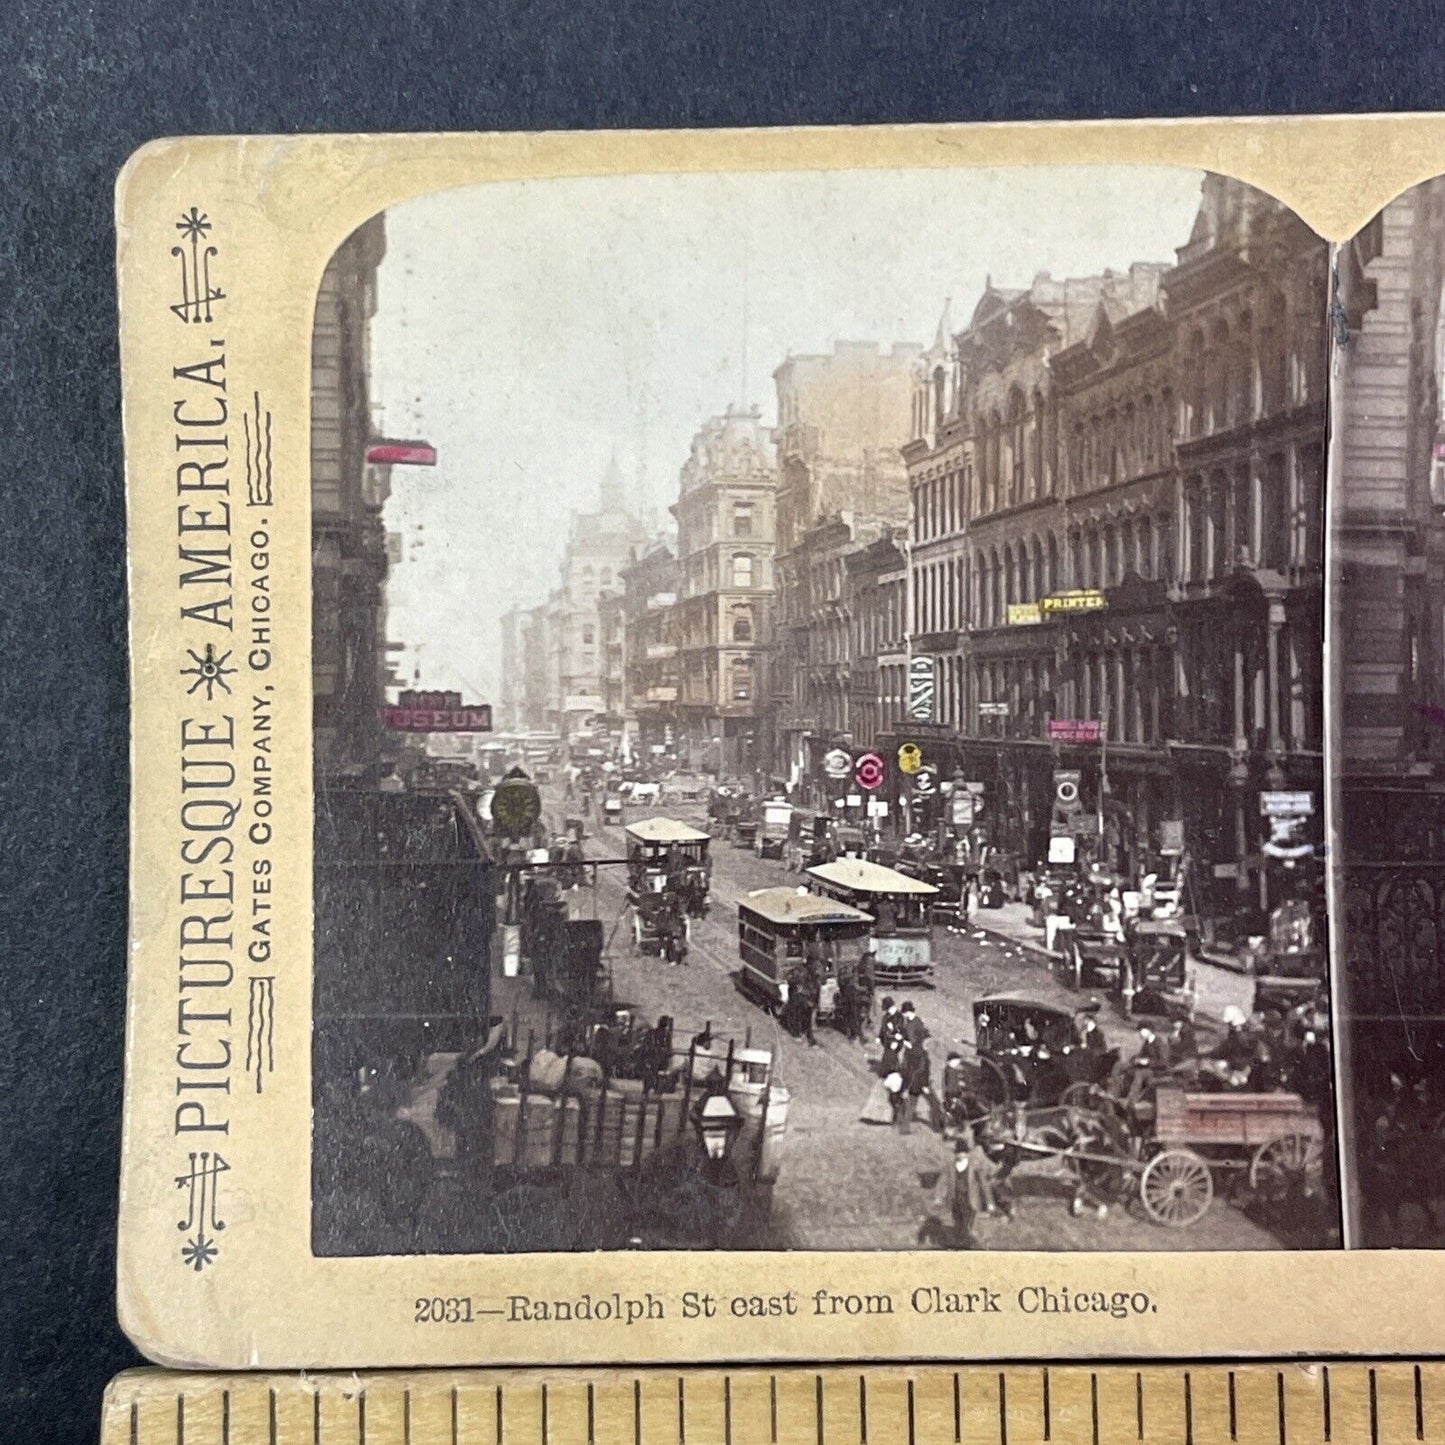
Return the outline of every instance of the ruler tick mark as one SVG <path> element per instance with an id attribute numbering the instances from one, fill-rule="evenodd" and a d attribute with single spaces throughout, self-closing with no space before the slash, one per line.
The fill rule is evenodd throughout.
<path id="1" fill-rule="evenodd" d="M 130 1445 L 139 1445 L 139 1419 L 138 1402 L 133 1400 L 130 1407 L 129 1418 Z"/>
<path id="2" fill-rule="evenodd" d="M 1369 1393 L 1369 1416 L 1371 1445 L 1379 1445 L 1377 1386 L 1376 1370 L 1372 1368 L 1368 1371 Z"/>
<path id="3" fill-rule="evenodd" d="M 409 1388 L 404 1388 L 403 1393 L 403 1445 L 410 1445 L 411 1439 L 411 1393 Z"/>
<path id="4" fill-rule="evenodd" d="M 1187 1369 L 1184 1373 L 1184 1404 L 1185 1426 L 1185 1445 L 1193 1445 L 1192 1377 Z"/>
<path id="5" fill-rule="evenodd" d="M 548 1415 L 549 1411 L 548 1388 L 544 1381 L 541 1385 L 541 1400 L 540 1404 L 541 1418 L 541 1435 L 542 1445 L 548 1445 L 549 1433 L 549 1424 Z"/>
<path id="6" fill-rule="evenodd" d="M 450 1407 L 451 1445 L 459 1445 L 459 1388 L 453 1385 L 450 1392 Z"/>
<path id="7" fill-rule="evenodd" d="M 278 1435 L 277 1398 L 275 1389 L 268 1389 L 268 1445 L 277 1445 Z"/>
<path id="8" fill-rule="evenodd" d="M 1283 1372 L 1277 1372 L 1277 1411 L 1278 1445 L 1286 1445 L 1286 1400 L 1285 1381 Z"/>
<path id="9" fill-rule="evenodd" d="M 366 1437 L 366 1392 L 364 1388 L 358 1392 L 358 1437 L 359 1445 L 365 1445 Z"/>
<path id="10" fill-rule="evenodd" d="M 1413 1371 L 1414 1396 L 1415 1412 L 1415 1439 L 1423 1441 L 1425 1437 L 1424 1432 L 1422 1375 L 1420 1365 L 1415 1365 Z"/>
<path id="11" fill-rule="evenodd" d="M 822 1375 L 815 1375 L 815 1397 L 816 1437 L 817 1445 L 825 1445 L 824 1434 L 824 1390 L 823 1379 Z"/>
<path id="12" fill-rule="evenodd" d="M 1322 1371 L 1322 1410 L 1323 1438 L 1326 1445 L 1330 1445 L 1332 1438 L 1332 1409 L 1329 1366 L 1323 1366 Z"/>
<path id="13" fill-rule="evenodd" d="M 1099 1445 L 1099 1420 L 1098 1379 L 1096 1373 L 1091 1372 L 1090 1379 L 1091 1431 L 1092 1445 Z M 1142 1438 L 1142 1429 L 1139 1437 Z"/>
<path id="14" fill-rule="evenodd" d="M 313 1445 L 320 1445 L 321 1419 L 321 1400 L 319 1386 L 313 1392 Z"/>
<path id="15" fill-rule="evenodd" d="M 1144 1390 L 1141 1372 L 1136 1371 L 1135 1377 L 1136 1391 L 1136 1438 L 1142 1441 L 1145 1437 L 1144 1412 Z M 1093 1376 L 1095 1401 L 1097 1402 L 1097 1376 Z M 1097 1444 L 1097 1432 L 1095 1439 Z"/>
<path id="16" fill-rule="evenodd" d="M 587 1445 L 595 1445 L 595 1387 L 590 1381 L 587 1386 Z"/>
<path id="17" fill-rule="evenodd" d="M 866 1377 L 860 1373 L 859 1382 L 860 1439 L 863 1445 L 868 1445 L 867 1397 Z"/>
<path id="18" fill-rule="evenodd" d="M 634 1445 L 641 1445 L 642 1436 L 641 1390 L 640 1379 L 635 1378 L 633 1390 L 634 1420 Z"/>
<path id="19" fill-rule="evenodd" d="M 1043 1425 L 1043 1438 L 1046 1443 L 1051 1440 L 1051 1415 L 1050 1376 L 1048 1368 L 1044 1367 L 1042 1374 L 1042 1403 Z"/>
<path id="20" fill-rule="evenodd" d="M 725 1374 L 723 1382 L 724 1416 L 724 1445 L 732 1445 L 731 1381 L 729 1376 Z M 589 1436 L 589 1445 L 593 1444 Z"/>
<path id="21" fill-rule="evenodd" d="M 498 1385 L 495 1392 L 495 1415 L 496 1445 L 503 1445 L 504 1433 L 504 1423 L 503 1390 L 502 1386 Z"/>
<path id="22" fill-rule="evenodd" d="M 1230 1441 L 1238 1441 L 1237 1422 L 1236 1378 L 1235 1373 L 1232 1369 L 1228 1374 L 1228 1408 Z"/>
<path id="23" fill-rule="evenodd" d="M 184 1395 L 178 1394 L 177 1399 L 177 1428 L 176 1433 L 177 1445 L 185 1445 L 185 1404 Z"/>
<path id="24" fill-rule="evenodd" d="M 998 1398 L 1000 1445 L 1008 1445 L 1007 1408 L 1006 1377 L 1001 1370 L 998 1374 Z"/>
<path id="25" fill-rule="evenodd" d="M 769 1387 L 770 1403 L 770 1435 L 771 1445 L 777 1445 L 778 1439 L 777 1390 L 776 1375 L 770 1375 Z"/>
<path id="26" fill-rule="evenodd" d="M 684 1377 L 679 1376 L 677 1382 L 678 1436 L 679 1445 L 686 1445 L 686 1421 L 685 1388 Z"/>
<path id="27" fill-rule="evenodd" d="M 907 1382 L 907 1403 L 908 1445 L 916 1445 L 915 1396 L 913 1379 L 910 1377 Z"/>
<path id="28" fill-rule="evenodd" d="M 956 1370 L 953 1374 L 954 1435 L 955 1445 L 961 1445 L 962 1438 L 961 1429 L 961 1382 L 959 1374 Z"/>
<path id="29" fill-rule="evenodd" d="M 222 1389 L 221 1445 L 230 1445 L 230 1431 L 231 1399 L 229 1389 Z"/>

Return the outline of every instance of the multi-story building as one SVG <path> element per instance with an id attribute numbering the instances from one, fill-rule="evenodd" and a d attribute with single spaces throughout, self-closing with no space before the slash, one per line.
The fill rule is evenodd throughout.
<path id="1" fill-rule="evenodd" d="M 1207 177 L 1195 229 L 1172 266 L 1139 262 L 1124 272 L 1057 282 L 1043 274 L 1023 293 L 989 287 L 951 348 L 941 334 L 918 367 L 908 461 L 912 482 L 909 653 L 934 657 L 935 715 L 906 725 L 940 769 L 984 783 L 996 842 L 1035 859 L 1047 848 L 1054 770 L 1078 769 L 1087 811 L 1103 825 L 1094 847 L 1112 865 L 1136 874 L 1166 848 L 1193 857 L 1194 904 L 1212 918 L 1266 907 L 1271 888 L 1261 792 L 1319 789 L 1326 248 L 1289 211 L 1237 182 Z"/>
<path id="2" fill-rule="evenodd" d="M 773 534 L 776 473 L 771 438 L 761 424 L 759 410 L 729 407 L 725 415 L 709 419 L 694 437 L 690 456 L 681 471 L 678 501 L 671 507 L 678 529 L 678 593 L 673 631 L 679 651 L 679 692 L 675 706 L 680 754 L 693 765 L 726 775 L 751 773 L 757 765 L 756 728 L 764 669 L 773 581 Z"/>
<path id="3" fill-rule="evenodd" d="M 1177 488 L 1172 613 L 1174 624 L 1175 751 L 1187 846 L 1195 857 L 1214 859 L 1215 909 L 1223 912 L 1231 886 L 1241 907 L 1268 905 L 1271 880 L 1259 794 L 1266 789 L 1311 790 L 1322 804 L 1324 487 L 1328 361 L 1329 247 L 1284 205 L 1239 182 L 1208 176 L 1193 233 L 1163 281 L 1174 344 Z M 1200 892 L 1207 895 L 1211 878 L 1200 870 Z"/>
<path id="4" fill-rule="evenodd" d="M 387 668 L 383 630 L 387 545 L 381 514 L 390 486 L 390 467 L 367 464 L 366 453 L 371 438 L 369 324 L 376 302 L 376 273 L 385 251 L 384 221 L 379 215 L 358 228 L 336 251 L 322 275 L 313 324 L 311 402 L 312 570 L 312 655 L 314 762 L 318 774 L 365 774 L 377 770 L 386 744 L 379 717 Z"/>
<path id="5" fill-rule="evenodd" d="M 647 754 L 672 744 L 680 677 L 675 631 L 678 573 L 676 556 L 667 541 L 659 538 L 634 553 L 623 573 L 625 630 L 626 708 L 624 727 L 624 752 Z"/>
<path id="6" fill-rule="evenodd" d="M 773 372 L 777 397 L 777 553 L 770 696 L 762 754 L 791 785 L 816 776 L 821 756 L 829 744 L 820 731 L 823 700 L 813 687 L 828 674 L 811 668 L 810 576 L 821 563 L 804 546 L 810 533 L 824 518 L 848 515 L 855 537 L 875 537 L 881 527 L 904 523 L 908 514 L 908 479 L 900 448 L 908 438 L 914 366 L 923 349 L 916 344 L 897 344 L 887 351 L 875 343 L 839 342 L 830 354 L 790 357 Z"/>
<path id="7" fill-rule="evenodd" d="M 523 634 L 529 610 L 514 604 L 500 619 L 500 685 L 494 712 L 494 726 L 498 731 L 511 732 L 522 729 L 525 725 L 522 720 L 525 706 L 525 684 L 523 662 Z"/>
<path id="8" fill-rule="evenodd" d="M 598 640 L 601 651 L 601 695 L 604 726 L 610 731 L 621 732 L 628 707 L 626 688 L 626 624 L 622 576 L 614 577 L 615 590 L 600 592 L 597 603 L 598 623 Z"/>
<path id="9" fill-rule="evenodd" d="M 552 652 L 549 636 L 549 608 L 546 603 L 522 611 L 519 633 L 519 653 L 521 673 L 521 697 L 519 717 L 515 725 L 520 731 L 543 731 L 553 726 L 556 708 L 552 669 Z"/>
<path id="10" fill-rule="evenodd" d="M 855 548 L 844 557 L 846 610 L 853 630 L 849 676 L 848 724 L 856 749 L 874 748 L 881 733 L 897 727 L 902 720 L 906 690 L 905 669 L 906 665 L 907 565 L 901 529 L 890 529 L 871 543 Z"/>
<path id="11" fill-rule="evenodd" d="M 1388 1105 L 1390 1071 L 1438 1087 L 1445 1069 L 1445 832 L 1445 584 L 1445 182 L 1432 179 L 1391 201 L 1339 254 L 1337 298 L 1349 341 L 1336 349 L 1333 384 L 1331 739 L 1336 777 L 1335 857 L 1343 860 L 1342 936 L 1334 938 L 1342 1031 L 1339 1075 L 1349 1111 L 1368 1129 Z M 1363 1170 L 1348 1168 L 1357 1241 L 1391 1244 L 1389 1200 L 1358 1198 Z M 1364 1173 L 1366 1189 L 1389 1181 L 1378 1169 Z"/>
<path id="12" fill-rule="evenodd" d="M 599 613 L 599 597 L 622 587 L 620 575 L 634 548 L 644 540 L 643 526 L 624 506 L 620 473 L 614 459 L 601 485 L 597 510 L 573 514 L 561 566 L 561 586 L 555 597 L 552 644 L 557 684 L 557 729 L 568 735 L 606 715 L 604 679 L 607 663 Z"/>

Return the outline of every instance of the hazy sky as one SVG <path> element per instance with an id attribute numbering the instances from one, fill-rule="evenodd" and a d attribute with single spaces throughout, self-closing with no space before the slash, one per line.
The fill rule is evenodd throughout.
<path id="1" fill-rule="evenodd" d="M 515 602 L 530 606 L 555 586 L 570 511 L 589 508 L 614 451 L 638 511 L 663 521 L 694 431 L 731 402 L 757 403 L 769 425 L 775 417 L 771 370 L 789 354 L 830 350 L 835 339 L 930 342 L 947 296 L 956 328 L 965 323 L 985 283 L 1026 287 L 1038 271 L 1076 277 L 1139 260 L 1169 261 L 1188 236 L 1200 194 L 1198 171 L 1119 167 L 662 176 L 523 182 L 466 188 L 402 204 L 386 214 L 387 245 L 373 330 L 374 392 L 387 435 L 424 437 L 439 449 L 436 469 L 396 468 L 386 524 L 405 533 L 406 556 L 389 577 L 390 636 L 421 650 L 422 682 L 494 702 L 498 688 L 498 619 Z"/>

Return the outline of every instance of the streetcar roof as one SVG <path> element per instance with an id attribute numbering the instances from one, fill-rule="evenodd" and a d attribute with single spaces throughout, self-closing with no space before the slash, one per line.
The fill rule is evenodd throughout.
<path id="1" fill-rule="evenodd" d="M 827 884 L 861 893 L 884 895 L 915 896 L 932 896 L 940 892 L 938 888 L 885 866 L 866 860 L 854 858 L 841 858 L 832 862 L 808 868 L 807 875 Z"/>
<path id="2" fill-rule="evenodd" d="M 739 899 L 739 907 L 755 914 L 770 922 L 780 924 L 873 923 L 871 915 L 848 904 L 795 888 L 779 886 L 756 890 L 743 894 Z"/>
<path id="3" fill-rule="evenodd" d="M 670 818 L 664 817 L 656 817 L 637 821 L 627 825 L 624 833 L 640 841 L 650 843 L 696 843 L 710 841 L 710 835 Z"/>

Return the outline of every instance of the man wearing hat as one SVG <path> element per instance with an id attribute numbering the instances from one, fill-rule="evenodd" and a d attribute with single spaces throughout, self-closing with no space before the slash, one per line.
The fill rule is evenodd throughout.
<path id="1" fill-rule="evenodd" d="M 1073 1020 L 1074 1047 L 1092 1059 L 1099 1057 L 1106 1051 L 1107 1043 L 1097 1021 L 1101 1006 L 1101 1000 L 1092 997 L 1075 1012 Z"/>

